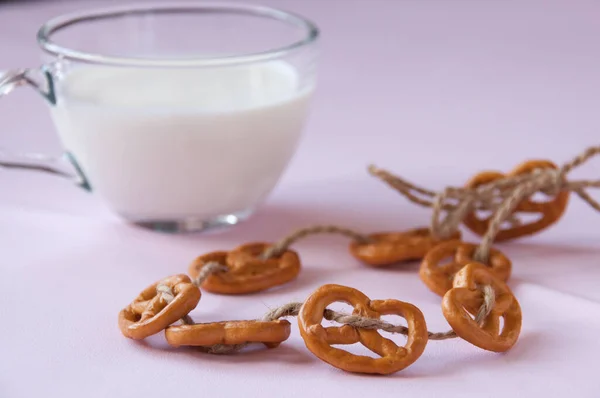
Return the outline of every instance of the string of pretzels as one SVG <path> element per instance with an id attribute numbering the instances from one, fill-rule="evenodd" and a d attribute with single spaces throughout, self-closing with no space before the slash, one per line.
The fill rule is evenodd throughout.
<path id="1" fill-rule="evenodd" d="M 413 202 L 434 209 L 429 227 L 397 233 L 364 234 L 348 228 L 332 225 L 309 226 L 296 231 L 275 243 L 249 243 L 227 252 L 220 251 L 201 255 L 190 265 L 189 274 L 168 277 L 150 286 L 131 304 L 121 311 L 119 319 L 121 330 L 128 337 L 140 339 L 164 329 L 170 345 L 193 345 L 206 352 L 220 354 L 237 352 L 253 342 L 262 342 L 271 348 L 289 337 L 290 323 L 280 318 L 298 316 L 300 331 L 307 347 L 320 358 L 339 368 L 355 372 L 389 374 L 407 367 L 422 354 L 427 340 L 443 340 L 459 337 L 483 349 L 499 352 L 507 351 L 516 343 L 521 327 L 521 308 L 505 282 L 510 277 L 511 261 L 498 250 L 490 248 L 493 242 L 537 232 L 561 218 L 568 200 L 568 192 L 574 192 L 594 209 L 600 212 L 600 203 L 589 195 L 588 189 L 600 187 L 600 180 L 575 180 L 566 178 L 569 173 L 600 153 L 600 146 L 593 146 L 559 168 L 546 161 L 529 161 L 518 167 L 508 176 L 492 173 L 479 174 L 465 187 L 449 187 L 440 192 L 426 189 L 374 166 L 369 167 L 370 172 Z M 371 300 L 358 290 L 338 285 L 323 285 L 304 302 L 291 302 L 272 309 L 259 319 L 196 324 L 188 314 L 200 300 L 200 287 L 214 293 L 241 294 L 259 291 L 288 282 L 297 276 L 300 269 L 300 260 L 296 252 L 288 249 L 298 241 L 315 234 L 336 234 L 351 238 L 350 253 L 371 266 L 389 265 L 399 261 L 422 259 L 419 276 L 432 291 L 442 296 L 442 312 L 452 329 L 445 332 L 429 332 L 420 309 L 411 304 L 395 300 Z M 331 344 L 350 344 L 358 341 L 381 356 L 383 361 L 365 363 L 356 356 L 333 348 Z M 483 237 L 478 245 L 461 241 L 458 229 L 461 222 Z M 395 343 L 369 331 L 374 330 L 409 336 L 404 351 L 398 349 Z M 337 301 L 352 303 L 356 313 L 349 314 L 325 308 L 323 304 Z M 518 212 L 543 212 L 541 221 L 521 226 Z M 396 325 L 379 318 L 386 314 L 402 315 L 409 326 Z M 549 202 L 535 202 L 530 199 L 537 191 L 554 198 Z M 339 328 L 321 328 L 322 319 L 350 326 Z M 473 214 L 479 211 L 491 213 L 491 217 L 482 221 Z M 276 329 L 282 334 L 260 335 L 265 331 L 271 332 Z M 501 334 L 499 330 L 500 316 L 504 320 Z M 440 262 L 451 255 L 450 263 Z M 183 325 L 172 326 L 179 318 Z M 154 289 L 155 297 L 148 299 Z M 508 222 L 510 229 L 502 229 Z"/>
<path id="2" fill-rule="evenodd" d="M 325 309 L 323 315 L 324 319 L 361 329 L 374 330 L 380 330 L 394 334 L 408 335 L 409 329 L 405 326 L 392 324 L 383 320 L 335 311 L 330 309 Z M 302 302 L 291 302 L 269 310 L 259 321 L 272 321 L 287 317 L 293 317 L 298 315 L 303 304 Z M 495 305 L 495 292 L 489 285 L 481 286 L 483 302 L 474 320 L 480 325 L 489 314 Z M 227 272 L 227 268 L 216 262 L 210 262 L 205 265 L 199 275 L 192 280 L 193 284 L 199 287 L 212 273 Z M 214 354 L 229 354 L 239 351 L 249 345 L 249 342 L 244 344 L 217 344 L 201 348 L 202 351 Z M 442 332 L 428 332 L 428 340 L 444 340 L 458 337 L 454 330 Z M 166 303 L 172 302 L 175 296 L 169 286 L 160 283 L 156 289 Z M 191 325 L 195 324 L 192 318 L 187 315 L 180 321 L 184 324 Z"/>

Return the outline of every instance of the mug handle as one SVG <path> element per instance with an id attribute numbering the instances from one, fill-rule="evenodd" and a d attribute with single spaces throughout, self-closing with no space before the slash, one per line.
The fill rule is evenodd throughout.
<path id="1" fill-rule="evenodd" d="M 77 185 L 87 190 L 91 190 L 90 184 L 72 155 L 68 152 L 62 156 L 55 156 L 38 153 L 19 153 L 0 148 L 0 167 L 11 169 L 23 169 L 44 172 L 63 177 L 71 180 Z M 37 70 L 25 69 L 4 71 L 0 71 L 0 98 L 12 92 L 15 88 L 27 85 L 31 86 L 45 98 L 52 105 L 56 105 L 56 99 L 52 74 L 49 67 L 45 66 Z M 32 72 L 43 72 L 46 82 L 47 90 L 42 89 L 42 85 L 36 82 L 32 77 Z"/>

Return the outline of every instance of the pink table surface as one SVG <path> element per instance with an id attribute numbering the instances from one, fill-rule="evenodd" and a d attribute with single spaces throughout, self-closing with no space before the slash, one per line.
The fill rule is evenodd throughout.
<path id="1" fill-rule="evenodd" d="M 320 361 L 305 348 L 293 319 L 292 337 L 277 350 L 256 349 L 236 356 L 212 356 L 189 350 L 170 350 L 160 334 L 141 344 L 124 338 L 117 329 L 117 312 L 148 284 L 166 275 L 183 272 L 197 254 L 256 240 L 274 240 L 299 227 L 317 223 L 337 223 L 364 231 L 397 230 L 428 224 L 429 210 L 415 207 L 366 173 L 366 166 L 372 162 L 435 189 L 462 183 L 481 168 L 509 169 L 524 158 L 546 157 L 561 163 L 599 140 L 600 70 L 600 2 L 544 2 L 265 0 L 265 4 L 293 10 L 314 19 L 323 30 L 320 87 L 302 145 L 276 191 L 250 221 L 223 234 L 176 236 L 155 233 L 129 226 L 110 214 L 98 199 L 57 178 L 26 172 L 0 170 L 0 232 L 2 253 L 0 285 L 0 397 L 163 397 L 173 395 L 268 397 L 344 396 L 467 397 L 599 397 L 598 365 L 600 322 L 600 216 L 574 197 L 562 222 L 541 235 L 499 246 L 514 260 L 514 275 L 510 283 L 523 308 L 523 330 L 518 344 L 507 354 L 488 353 L 460 340 L 430 342 L 423 356 L 408 369 L 386 378 L 347 374 Z M 430 331 L 447 330 L 438 298 L 418 280 L 416 264 L 376 270 L 362 265 L 348 254 L 344 238 L 316 237 L 296 244 L 305 266 L 298 280 L 279 289 L 243 297 L 225 297 L 206 293 L 192 316 L 199 321 L 253 318 L 282 303 L 302 300 L 321 284 L 334 283 L 354 286 L 373 298 L 396 298 L 416 304 L 425 314 Z M 39 65 L 34 36 L 39 24 L 60 12 L 100 3 L 42 1 L 0 6 L 0 66 L 9 67 Z M 13 148 L 57 152 L 60 148 L 44 105 L 31 90 L 19 90 L 0 104 L 1 145 Z M 581 177 L 598 177 L 600 165 L 596 160 L 575 173 Z"/>

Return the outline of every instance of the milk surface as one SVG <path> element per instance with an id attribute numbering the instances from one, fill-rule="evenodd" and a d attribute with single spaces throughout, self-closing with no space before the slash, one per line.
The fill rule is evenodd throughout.
<path id="1" fill-rule="evenodd" d="M 58 84 L 58 102 L 51 112 L 65 148 L 73 154 L 91 183 L 93 190 L 103 196 L 113 210 L 130 219 L 175 219 L 183 217 L 212 217 L 252 209 L 272 190 L 293 154 L 302 131 L 312 87 L 299 88 L 299 76 L 293 67 L 281 61 L 268 63 L 213 69 L 146 69 L 82 66 L 66 74 Z"/>

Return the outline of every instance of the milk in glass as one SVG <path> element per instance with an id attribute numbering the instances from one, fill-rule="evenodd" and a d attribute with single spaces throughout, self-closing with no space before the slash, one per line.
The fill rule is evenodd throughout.
<path id="1" fill-rule="evenodd" d="M 80 66 L 62 76 L 57 105 L 52 108 L 52 116 L 66 150 L 73 155 L 95 191 L 102 195 L 115 211 L 130 219 L 174 218 L 191 215 L 204 218 L 246 211 L 257 205 L 272 190 L 293 154 L 300 137 L 313 87 L 302 85 L 294 68 L 282 60 L 249 65 L 213 68 L 176 69 L 114 68 L 107 66 Z"/>

